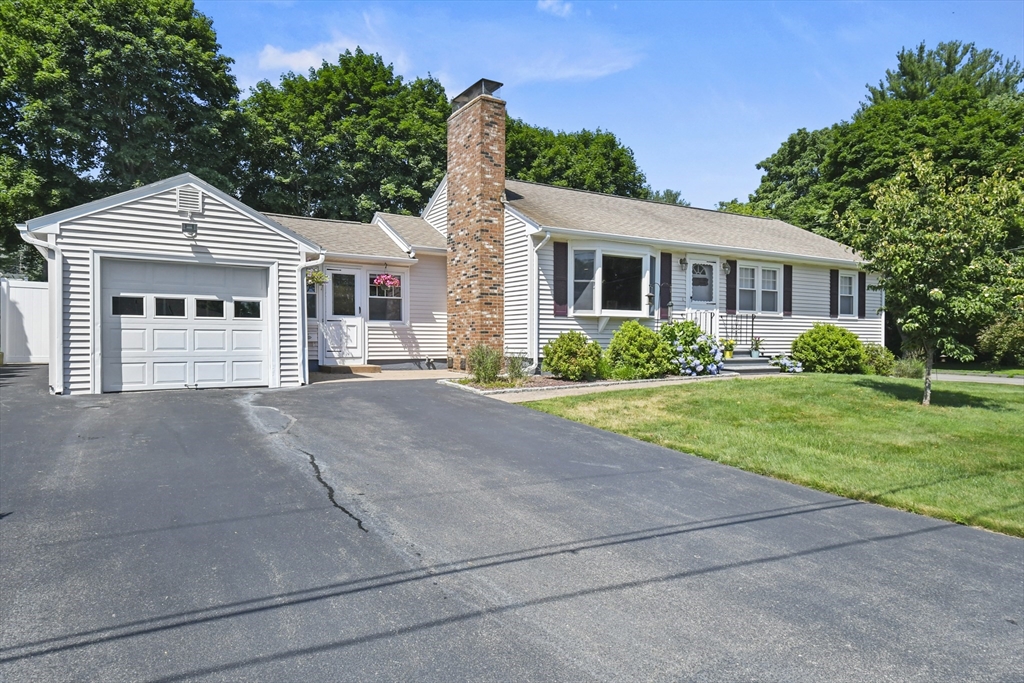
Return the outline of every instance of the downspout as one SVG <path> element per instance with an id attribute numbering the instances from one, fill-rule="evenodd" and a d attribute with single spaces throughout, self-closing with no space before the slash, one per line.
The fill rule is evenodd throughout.
<path id="1" fill-rule="evenodd" d="M 298 322 L 299 334 L 299 344 L 301 351 L 300 359 L 301 371 L 301 382 L 305 385 L 309 385 L 308 338 L 308 314 L 306 300 L 306 285 L 303 271 L 311 267 L 318 267 L 324 263 L 327 251 L 321 250 L 317 259 L 300 263 L 297 269 L 297 275 L 301 318 Z"/>
<path id="2" fill-rule="evenodd" d="M 532 249 L 529 271 L 529 322 L 528 326 L 529 344 L 528 352 L 534 361 L 528 369 L 528 374 L 536 374 L 540 368 L 539 347 L 539 269 L 537 253 L 551 238 L 551 231 L 546 231 L 543 240 Z"/>
<path id="3" fill-rule="evenodd" d="M 39 249 L 47 260 L 47 267 L 50 334 L 49 365 L 50 392 L 55 395 L 64 394 L 63 349 L 63 288 L 62 253 L 55 240 L 51 243 L 39 239 L 29 231 L 26 224 L 16 225 L 23 240 Z M 49 256 L 52 250 L 53 256 Z"/>

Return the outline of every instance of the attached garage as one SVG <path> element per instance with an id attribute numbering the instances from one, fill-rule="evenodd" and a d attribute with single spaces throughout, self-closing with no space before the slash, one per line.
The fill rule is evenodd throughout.
<path id="1" fill-rule="evenodd" d="M 130 260 L 104 259 L 101 266 L 102 350 L 102 388 L 104 392 L 178 388 L 268 386 L 270 378 L 268 284 L 268 269 Z"/>
<path id="2" fill-rule="evenodd" d="M 50 319 L 50 383 L 53 394 L 74 394 L 184 388 L 299 386 L 307 381 L 305 269 L 322 264 L 325 255 L 319 246 L 188 173 L 18 225 L 24 239 L 35 246 L 47 257 Z"/>

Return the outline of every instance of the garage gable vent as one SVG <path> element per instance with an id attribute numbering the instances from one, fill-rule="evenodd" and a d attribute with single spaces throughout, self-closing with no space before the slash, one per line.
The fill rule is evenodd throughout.
<path id="1" fill-rule="evenodd" d="M 199 189 L 189 186 L 177 187 L 177 208 L 179 212 L 202 213 L 202 193 Z"/>

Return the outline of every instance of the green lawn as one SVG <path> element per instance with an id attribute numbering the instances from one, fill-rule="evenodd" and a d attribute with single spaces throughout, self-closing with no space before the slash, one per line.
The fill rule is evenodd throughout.
<path id="1" fill-rule="evenodd" d="M 525 404 L 536 409 L 748 470 L 837 494 L 1024 537 L 1024 389 L 1012 386 L 935 382 L 930 408 L 919 405 L 923 382 L 873 376 L 810 375 L 696 383 L 667 387 L 620 391 L 538 401 Z"/>

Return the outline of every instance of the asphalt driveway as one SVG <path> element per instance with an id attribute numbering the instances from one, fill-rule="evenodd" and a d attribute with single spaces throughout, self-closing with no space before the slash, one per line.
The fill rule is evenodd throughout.
<path id="1" fill-rule="evenodd" d="M 822 494 L 428 382 L 330 383 L 293 390 L 254 392 L 217 390 L 56 398 L 45 395 L 46 368 L 0 368 L 0 677 L 4 680 L 623 680 L 1022 680 L 1024 660 L 1024 541 Z"/>

